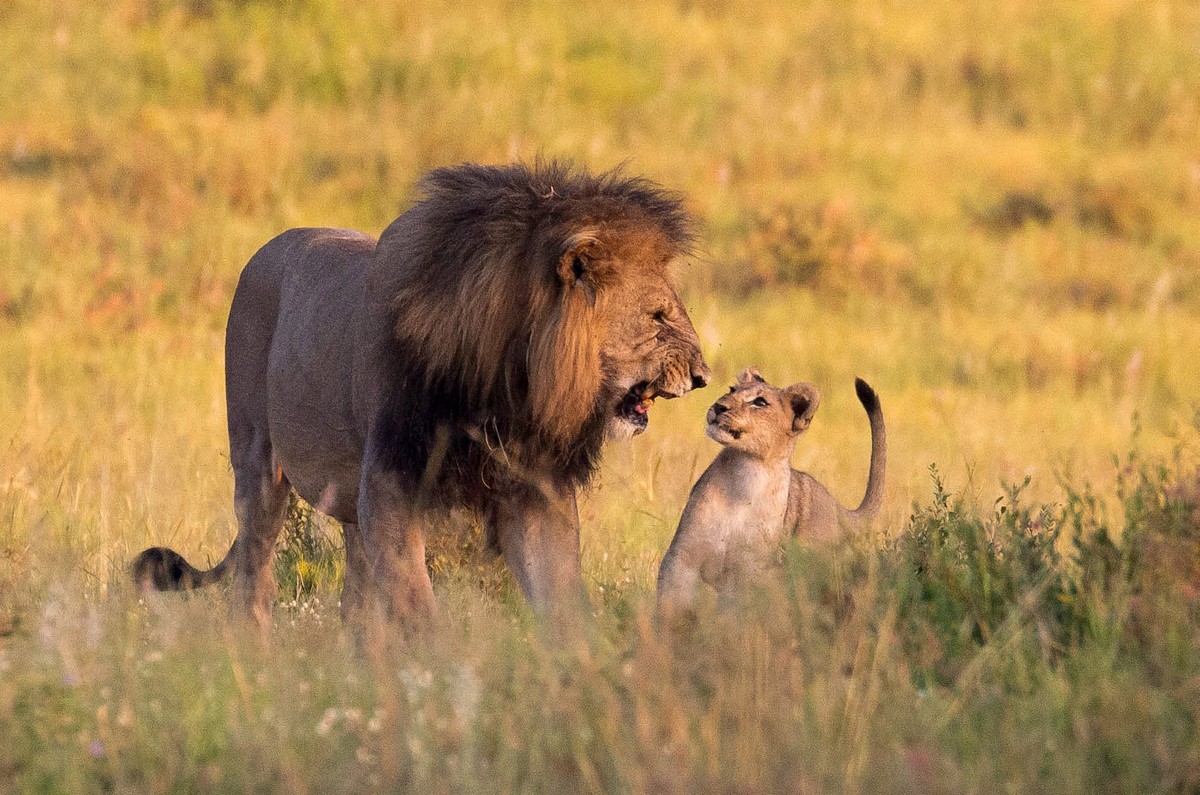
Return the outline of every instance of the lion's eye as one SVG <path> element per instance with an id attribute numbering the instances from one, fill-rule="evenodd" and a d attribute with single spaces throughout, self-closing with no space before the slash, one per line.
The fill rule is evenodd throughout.
<path id="1" fill-rule="evenodd" d="M 766 407 L 770 405 L 768 401 L 764 398 L 760 396 L 751 401 L 752 405 L 759 407 Z"/>

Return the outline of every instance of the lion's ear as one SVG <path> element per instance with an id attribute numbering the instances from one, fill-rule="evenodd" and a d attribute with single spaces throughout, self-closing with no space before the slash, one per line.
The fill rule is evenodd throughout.
<path id="1" fill-rule="evenodd" d="M 761 375 L 756 367 L 752 366 L 747 366 L 737 377 L 737 384 L 765 383 L 765 379 Z"/>
<path id="2" fill-rule="evenodd" d="M 817 409 L 820 401 L 820 394 L 816 387 L 808 383 L 799 383 L 787 387 L 784 392 L 793 412 L 792 433 L 800 433 L 808 428 Z"/>
<path id="3" fill-rule="evenodd" d="M 590 304 L 595 302 L 595 286 L 594 273 L 586 253 L 579 250 L 571 250 L 561 256 L 557 270 L 559 278 L 568 290 L 579 289 Z"/>
<path id="4" fill-rule="evenodd" d="M 597 239 L 595 230 L 585 229 L 570 235 L 563 243 L 557 267 L 557 275 L 567 290 L 579 290 L 590 304 L 594 303 L 598 286 L 601 280 L 594 254 Z"/>

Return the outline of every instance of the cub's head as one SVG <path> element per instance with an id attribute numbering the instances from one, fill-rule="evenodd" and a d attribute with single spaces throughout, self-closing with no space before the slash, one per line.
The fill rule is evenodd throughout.
<path id="1" fill-rule="evenodd" d="M 768 384 L 754 367 L 748 367 L 741 373 L 729 392 L 710 407 L 707 413 L 706 435 L 724 446 L 762 457 L 789 453 L 797 436 L 808 428 L 819 404 L 819 391 L 811 384 L 799 383 L 783 388 Z"/>

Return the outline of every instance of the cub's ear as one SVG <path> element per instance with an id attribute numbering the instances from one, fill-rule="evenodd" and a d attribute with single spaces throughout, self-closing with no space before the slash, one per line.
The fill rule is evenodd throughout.
<path id="1" fill-rule="evenodd" d="M 747 366 L 737 377 L 737 384 L 765 383 L 765 379 L 760 374 L 757 368 L 753 366 Z"/>
<path id="2" fill-rule="evenodd" d="M 820 394 L 816 387 L 808 383 L 798 383 L 788 387 L 783 391 L 791 407 L 793 414 L 792 429 L 794 433 L 800 433 L 808 428 L 817 409 L 820 401 Z"/>

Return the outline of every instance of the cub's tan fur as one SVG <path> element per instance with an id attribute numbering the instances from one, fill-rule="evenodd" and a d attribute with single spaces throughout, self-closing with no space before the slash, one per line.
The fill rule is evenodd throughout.
<path id="1" fill-rule="evenodd" d="M 819 392 L 812 384 L 800 383 L 781 389 L 765 382 L 756 369 L 746 368 L 728 393 L 708 410 L 706 433 L 724 447 L 694 486 L 658 576 L 659 607 L 668 615 L 690 607 L 701 581 L 720 591 L 761 574 L 769 565 L 780 543 L 790 535 L 811 542 L 827 542 L 865 526 L 878 512 L 882 499 L 887 441 L 877 394 L 861 379 L 856 380 L 856 391 L 868 414 L 872 431 L 871 465 L 866 493 L 858 509 L 848 511 L 812 476 L 792 469 L 789 462 L 799 435 L 808 428 L 819 404 Z"/>

